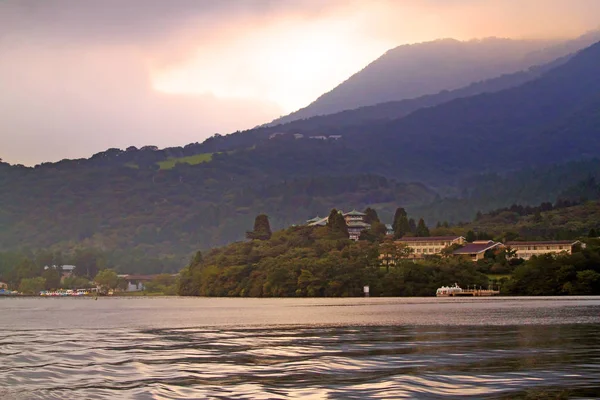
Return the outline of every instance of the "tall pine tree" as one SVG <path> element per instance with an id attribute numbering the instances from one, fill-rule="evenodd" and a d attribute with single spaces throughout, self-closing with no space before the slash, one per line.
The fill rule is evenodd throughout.
<path id="1" fill-rule="evenodd" d="M 417 230 L 417 226 L 415 220 L 412 218 L 410 218 L 409 221 L 409 232 L 413 233 L 411 234 L 416 234 Z"/>
<path id="2" fill-rule="evenodd" d="M 377 213 L 376 210 L 373 209 L 369 207 L 365 209 L 364 213 L 366 214 L 364 220 L 365 223 L 372 224 L 375 222 L 379 222 L 380 221 Z"/>
<path id="3" fill-rule="evenodd" d="M 420 218 L 417 225 L 416 232 L 416 236 L 419 237 L 429 237 L 430 233 L 428 228 L 425 223 L 423 218 Z"/>
<path id="4" fill-rule="evenodd" d="M 263 240 L 267 240 L 271 238 L 272 233 L 268 217 L 266 214 L 260 214 L 255 218 L 254 229 L 253 231 L 247 233 L 246 235 L 248 239 Z"/>
<path id="5" fill-rule="evenodd" d="M 397 239 L 401 238 L 410 232 L 410 227 L 408 218 L 406 210 L 403 208 L 397 208 L 395 213 L 393 222 L 392 226 L 394 231 L 394 237 Z"/>
<path id="6" fill-rule="evenodd" d="M 344 218 L 342 214 L 335 209 L 332 209 L 329 216 L 327 225 L 332 235 L 336 237 L 347 238 L 349 237 L 348 227 Z"/>

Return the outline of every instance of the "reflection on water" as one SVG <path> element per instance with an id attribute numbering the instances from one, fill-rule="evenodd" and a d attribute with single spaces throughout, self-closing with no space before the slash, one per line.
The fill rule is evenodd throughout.
<path id="1" fill-rule="evenodd" d="M 339 319 L 340 300 L 283 302 L 263 301 L 268 310 L 282 309 L 306 319 L 302 325 L 245 325 L 246 318 L 262 321 L 260 301 L 255 301 L 244 317 L 236 316 L 244 325 L 207 326 L 201 322 L 211 315 L 201 301 L 197 302 L 197 317 L 188 311 L 188 300 L 118 300 L 106 302 L 95 311 L 99 319 L 106 321 L 106 328 L 82 325 L 83 313 L 99 306 L 92 301 L 83 302 L 75 299 L 0 302 L 2 330 L 0 334 L 0 398 L 35 399 L 129 398 L 133 399 L 228 398 L 260 399 L 287 398 L 433 398 L 488 398 L 492 399 L 597 398 L 600 391 L 600 307 L 597 300 L 564 302 L 558 299 L 539 306 L 539 300 L 507 300 L 496 304 L 496 324 L 456 324 L 477 315 L 491 303 L 481 302 L 452 303 L 430 299 L 417 302 L 401 299 L 366 303 L 353 299 L 346 302 L 370 308 L 375 316 L 391 303 L 396 305 L 397 320 L 374 325 L 367 316 L 359 313 L 354 324 L 333 323 Z M 44 329 L 32 322 L 30 327 L 7 324 L 6 319 L 11 313 L 14 321 L 37 306 L 57 321 L 58 329 Z M 402 315 L 430 309 L 432 305 L 447 311 L 444 319 L 433 321 L 428 313 L 421 313 L 422 324 L 404 324 Z M 540 314 L 552 324 L 529 323 L 510 317 L 529 313 L 534 318 Z M 237 314 L 228 300 L 216 301 L 210 306 L 220 312 Z M 172 315 L 180 312 L 188 319 L 178 324 L 156 321 L 163 315 Z M 327 324 L 319 319 L 328 312 L 334 322 Z M 115 317 L 111 325 L 102 310 Z M 141 313 L 151 322 L 143 327 Z M 62 326 L 70 319 L 74 328 Z M 310 323 L 311 313 L 319 322 Z"/>

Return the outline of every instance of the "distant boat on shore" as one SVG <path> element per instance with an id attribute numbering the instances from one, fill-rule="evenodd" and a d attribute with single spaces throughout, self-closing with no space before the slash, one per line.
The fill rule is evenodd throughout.
<path id="1" fill-rule="evenodd" d="M 459 287 L 457 283 L 455 283 L 454 286 L 443 286 L 437 289 L 436 294 L 437 297 L 446 297 L 453 296 L 457 293 L 462 293 L 463 289 Z"/>
<path id="2" fill-rule="evenodd" d="M 459 287 L 457 283 L 455 283 L 454 286 L 443 286 L 437 289 L 436 294 L 437 297 L 468 297 L 491 296 L 495 296 L 500 294 L 499 290 L 481 289 L 471 289 L 465 290 Z"/>

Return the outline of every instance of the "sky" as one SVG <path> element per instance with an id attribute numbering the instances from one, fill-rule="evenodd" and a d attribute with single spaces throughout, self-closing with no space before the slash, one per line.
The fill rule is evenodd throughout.
<path id="1" fill-rule="evenodd" d="M 164 147 L 199 142 L 216 133 L 224 134 L 253 127 L 305 106 L 361 69 L 389 49 L 400 45 L 450 37 L 461 40 L 493 36 L 517 38 L 572 38 L 600 26 L 600 0 L 163 0 L 0 0 L 0 157 L 6 162 L 29 165 L 68 158 L 88 157 L 107 148 L 149 145 Z"/>

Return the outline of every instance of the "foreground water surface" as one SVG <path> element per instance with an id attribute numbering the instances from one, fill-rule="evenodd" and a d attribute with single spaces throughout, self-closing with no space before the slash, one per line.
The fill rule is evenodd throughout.
<path id="1" fill-rule="evenodd" d="M 559 298 L 391 299 L 227 299 L 201 298 L 0 298 L 0 399 L 204 399 L 349 398 L 353 399 L 442 398 L 525 399 L 600 398 L 600 297 Z"/>

